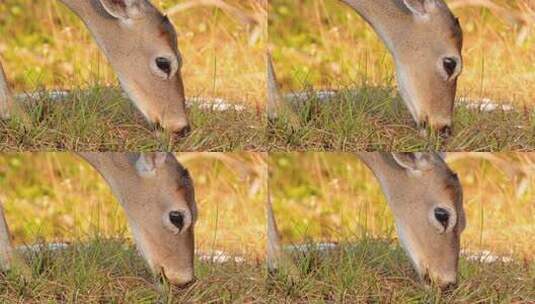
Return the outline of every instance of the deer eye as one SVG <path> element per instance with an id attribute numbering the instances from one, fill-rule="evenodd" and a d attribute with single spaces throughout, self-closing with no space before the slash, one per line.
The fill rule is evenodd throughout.
<path id="1" fill-rule="evenodd" d="M 163 72 L 168 75 L 171 73 L 171 62 L 166 58 L 162 57 L 158 57 L 155 61 L 157 67 Z"/>
<path id="2" fill-rule="evenodd" d="M 450 214 L 446 209 L 442 208 L 435 208 L 434 210 L 434 214 L 435 218 L 444 228 L 446 230 L 448 226 L 449 222 Z"/>
<path id="3" fill-rule="evenodd" d="M 169 214 L 169 219 L 172 224 L 181 232 L 184 226 L 184 215 L 182 212 L 178 211 L 171 211 Z"/>
<path id="4" fill-rule="evenodd" d="M 451 76 L 455 73 L 457 66 L 457 61 L 455 58 L 449 57 L 447 57 L 443 59 L 443 66 L 449 78 L 453 77 Z"/>

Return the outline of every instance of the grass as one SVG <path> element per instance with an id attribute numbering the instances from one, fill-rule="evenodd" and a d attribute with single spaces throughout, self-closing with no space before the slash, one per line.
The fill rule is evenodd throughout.
<path id="1" fill-rule="evenodd" d="M 346 88 L 328 101 L 321 101 L 315 95 L 293 106 L 293 114 L 283 112 L 277 119 L 270 123 L 268 137 L 269 146 L 272 151 L 404 151 L 408 152 L 427 150 L 450 151 L 532 151 L 535 146 L 535 110 L 531 108 L 516 109 L 509 111 L 499 110 L 488 112 L 477 109 L 471 109 L 464 106 L 457 106 L 454 115 L 454 126 L 453 135 L 445 140 L 429 129 L 426 136 L 419 131 L 399 97 L 395 95 L 392 89 L 379 87 Z M 292 117 L 297 117 L 297 123 L 290 123 Z"/>
<path id="2" fill-rule="evenodd" d="M 17 92 L 33 91 L 37 88 L 53 89 L 58 88 L 66 89 L 87 87 L 87 84 L 97 82 L 103 85 L 117 85 L 116 77 L 108 63 L 85 27 L 79 19 L 57 0 L 36 3 L 30 0 L 5 0 L 0 5 L 0 33 L 4 38 L 0 44 L 0 50 L 10 82 Z M 180 50 L 184 58 L 184 65 L 182 70 L 187 95 L 195 96 L 217 97 L 254 105 L 264 102 L 265 90 L 261 84 L 265 81 L 264 47 L 267 37 L 262 34 L 254 45 L 248 42 L 253 28 L 242 23 L 230 15 L 212 7 L 201 6 L 169 16 L 177 29 Z M 230 0 L 228 3 L 252 15 L 266 15 L 257 2 Z M 177 0 L 159 0 L 150 2 L 164 11 L 181 2 Z"/>
<path id="3" fill-rule="evenodd" d="M 303 83 L 309 84 L 316 88 L 342 88 L 363 82 L 370 86 L 391 86 L 395 83 L 393 62 L 385 47 L 369 26 L 351 9 L 337 1 L 319 0 L 308 0 L 297 2 L 282 0 L 274 0 L 270 2 L 268 35 L 273 49 L 273 56 L 279 79 L 285 91 L 297 91 L 303 89 Z M 532 66 L 535 61 L 535 35 L 529 35 L 527 40 L 521 45 L 515 44 L 519 27 L 514 26 L 485 9 L 464 7 L 453 11 L 460 19 L 464 33 L 464 46 L 463 50 L 464 64 L 463 73 L 459 81 L 459 95 L 473 99 L 488 97 L 496 100 L 509 101 L 518 106 L 531 105 L 535 102 L 535 76 Z M 509 8 L 518 8 L 520 4 L 528 2 L 521 0 L 496 0 L 494 2 Z M 300 18 L 295 18 L 298 11 Z"/>
<path id="4" fill-rule="evenodd" d="M 196 251 L 207 253 L 220 249 L 228 255 L 246 258 L 246 263 L 229 262 L 218 264 L 196 259 L 198 283 L 186 290 L 162 292 L 157 289 L 150 272 L 142 259 L 137 254 L 123 213 L 109 189 L 97 172 L 76 157 L 65 153 L 25 153 L 0 155 L 0 199 L 3 203 L 15 245 L 67 242 L 71 245 L 65 250 L 52 251 L 44 247 L 34 253 L 27 253 L 25 257 L 31 269 L 30 275 L 24 278 L 12 272 L 0 274 L 0 302 L 18 301 L 28 303 L 54 302 L 113 303 L 155 303 L 159 298 L 163 302 L 250 302 L 262 296 L 259 290 L 265 279 L 263 263 L 265 250 L 264 187 L 263 177 L 253 172 L 261 172 L 266 160 L 264 154 L 252 153 L 201 154 L 193 153 L 181 153 L 177 156 L 190 171 L 195 184 L 199 216 L 196 226 Z M 248 217 L 240 216 L 246 207 L 248 211 Z"/>
<path id="5" fill-rule="evenodd" d="M 189 139 L 172 144 L 168 136 L 156 136 L 139 117 L 138 111 L 122 105 L 125 100 L 117 93 L 101 95 L 102 87 L 118 87 L 116 76 L 86 28 L 78 18 L 58 1 L 36 2 L 29 0 L 8 0 L 0 3 L 0 35 L 5 38 L 0 44 L 0 52 L 9 82 L 15 92 L 31 92 L 58 89 L 77 91 L 76 103 L 67 102 L 56 105 L 41 97 L 25 107 L 32 119 L 29 127 L 17 122 L 0 122 L 1 149 L 9 151 L 26 150 L 103 150 L 112 151 L 135 150 L 226 151 L 265 150 L 264 134 L 265 124 L 263 117 L 265 98 L 264 48 L 267 37 L 261 34 L 254 44 L 249 42 L 255 28 L 244 24 L 230 15 L 212 7 L 199 7 L 169 16 L 179 32 L 179 47 L 184 58 L 182 73 L 187 97 L 219 98 L 229 102 L 244 105 L 247 109 L 244 113 L 200 111 L 194 106 L 189 116 L 197 130 Z M 248 14 L 258 16 L 260 28 L 266 26 L 261 21 L 266 12 L 262 3 L 232 0 L 227 2 Z M 181 2 L 176 0 L 151 1 L 164 11 Z"/>
<path id="6" fill-rule="evenodd" d="M 0 302 L 47 303 L 184 303 L 229 302 L 251 302 L 259 297 L 257 290 L 264 285 L 264 267 L 257 261 L 239 264 L 232 262 L 220 264 L 196 261 L 196 271 L 200 281 L 182 290 L 175 289 L 161 290 L 155 285 L 152 274 L 148 271 L 144 261 L 137 253 L 129 241 L 122 239 L 105 239 L 95 238 L 86 242 L 72 244 L 70 248 L 60 251 L 52 251 L 44 248 L 32 253 L 28 253 L 25 257 L 31 270 L 31 276 L 23 277 L 14 273 L 0 274 Z M 239 273 L 241 278 L 236 278 Z"/>
<path id="7" fill-rule="evenodd" d="M 270 283 L 269 296 L 273 303 L 427 303 L 531 303 L 535 298 L 535 267 L 533 263 L 525 264 L 521 262 L 484 264 L 460 259 L 460 285 L 451 292 L 445 292 L 432 288 L 424 288 L 415 277 L 411 266 L 403 251 L 389 240 L 367 239 L 360 239 L 348 244 L 340 244 L 339 248 L 326 254 L 322 252 L 314 251 L 293 256 L 298 270 L 290 279 L 282 273 L 273 276 Z"/>
<path id="8" fill-rule="evenodd" d="M 441 143 L 434 138 L 422 138 L 415 129 L 404 106 L 400 106 L 395 81 L 393 60 L 381 41 L 368 25 L 354 12 L 338 1 L 310 0 L 297 2 L 275 0 L 270 2 L 269 21 L 269 36 L 275 67 L 283 93 L 332 89 L 342 91 L 330 105 L 318 106 L 314 100 L 308 100 L 302 109 L 298 109 L 299 125 L 291 127 L 286 126 L 288 118 L 284 117 L 270 127 L 272 149 L 281 151 L 298 150 L 336 151 L 375 150 L 413 151 L 420 149 L 439 149 L 451 151 L 486 151 L 533 150 L 533 126 L 535 74 L 532 67 L 535 60 L 535 36 L 530 34 L 523 44 L 517 46 L 516 39 L 519 28 L 494 15 L 487 10 L 478 8 L 460 8 L 453 12 L 459 16 L 465 35 L 463 73 L 459 81 L 458 97 L 470 100 L 490 99 L 498 104 L 505 103 L 513 105 L 517 112 L 484 114 L 464 108 L 458 103 L 454 119 L 455 137 L 446 143 Z M 508 1 L 496 0 L 501 5 L 517 9 L 523 0 Z"/>
<path id="9" fill-rule="evenodd" d="M 262 110 L 247 108 L 242 112 L 232 109 L 221 111 L 199 108 L 199 103 L 194 103 L 189 110 L 189 118 L 194 132 L 184 138 L 176 138 L 172 135 L 157 131 L 149 125 L 132 103 L 122 95 L 119 89 L 96 86 L 88 90 L 73 92 L 70 98 L 60 102 L 52 100 L 44 94 L 40 95 L 24 104 L 25 111 L 30 117 L 29 121 L 16 117 L 10 120 L 0 121 L 0 150 L 5 151 L 205 151 L 227 151 L 260 150 L 265 149 L 265 135 Z"/>
<path id="10" fill-rule="evenodd" d="M 464 203 L 468 226 L 462 236 L 462 250 L 468 252 L 490 251 L 494 255 L 510 257 L 514 260 L 509 263 L 495 262 L 487 264 L 462 257 L 460 264 L 460 286 L 449 294 L 442 294 L 437 290 L 423 288 L 418 281 L 410 263 L 397 242 L 393 218 L 377 182 L 369 170 L 352 155 L 343 153 L 274 153 L 270 158 L 270 185 L 276 217 L 285 245 L 317 242 L 335 242 L 341 246 L 329 253 L 312 252 L 293 256 L 298 272 L 289 277 L 279 274 L 272 278 L 270 294 L 273 299 L 279 298 L 288 303 L 303 302 L 329 302 L 366 303 L 370 302 L 421 303 L 532 303 L 535 299 L 535 246 L 534 206 L 535 180 L 531 173 L 526 176 L 516 173 L 514 168 L 531 166 L 534 155 L 525 153 L 500 153 L 492 155 L 504 159 L 504 165 L 451 153 L 451 167 L 459 174 L 464 190 Z"/>

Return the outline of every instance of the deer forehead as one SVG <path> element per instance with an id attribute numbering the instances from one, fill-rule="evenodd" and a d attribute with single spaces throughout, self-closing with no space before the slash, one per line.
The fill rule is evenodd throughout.
<path id="1" fill-rule="evenodd" d="M 168 46 L 172 49 L 176 51 L 178 51 L 177 39 L 177 34 L 175 29 L 173 25 L 167 16 L 163 16 L 162 22 L 160 24 L 158 30 L 159 28 L 159 36 L 163 38 L 167 42 Z"/>

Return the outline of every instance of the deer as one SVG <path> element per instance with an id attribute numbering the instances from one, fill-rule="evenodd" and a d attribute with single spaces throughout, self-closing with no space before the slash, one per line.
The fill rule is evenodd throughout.
<path id="1" fill-rule="evenodd" d="M 193 181 L 187 169 L 183 167 L 171 153 L 150 153 L 146 154 L 130 153 L 80 153 L 79 155 L 99 172 L 124 210 L 136 244 L 139 251 L 154 274 L 163 282 L 168 282 L 179 287 L 189 286 L 194 280 L 194 228 L 197 218 L 197 209 Z M 23 268 L 25 264 L 20 264 L 22 259 L 18 257 L 12 245 L 8 227 L 3 209 L 0 203 L 0 270 L 8 271 L 17 267 Z"/>
<path id="2" fill-rule="evenodd" d="M 408 256 L 420 280 L 427 286 L 436 286 L 445 290 L 453 288 L 457 284 L 458 264 L 460 253 L 460 237 L 466 226 L 466 220 L 463 205 L 463 195 L 462 186 L 457 175 L 448 167 L 441 154 L 428 152 L 424 153 L 401 153 L 363 152 L 356 154 L 376 177 L 380 185 L 395 219 L 395 223 L 400 242 Z M 270 273 L 276 272 L 283 264 L 285 257 L 271 201 L 268 197 L 267 207 L 268 223 L 268 251 L 267 266 Z"/>
<path id="3" fill-rule="evenodd" d="M 118 77 L 121 86 L 128 96 L 150 124 L 167 130 L 179 137 L 186 136 L 191 130 L 186 112 L 184 84 L 181 73 L 182 57 L 178 48 L 177 36 L 175 28 L 169 19 L 147 0 L 59 0 L 81 19 L 100 48 Z M 0 118 L 8 118 L 11 114 L 13 99 L 10 92 L 0 62 Z"/>
<path id="4" fill-rule="evenodd" d="M 455 17 L 443 0 L 338 0 L 355 10 L 373 28 L 393 57 L 396 69 L 398 88 L 402 99 L 409 111 L 417 127 L 425 133 L 428 127 L 439 132 L 442 137 L 446 138 L 451 136 L 454 105 L 457 88 L 457 81 L 462 71 L 463 63 L 462 55 L 463 39 L 463 34 L 459 19 Z M 270 70 L 272 63 L 268 63 L 268 78 L 269 90 L 276 79 Z M 272 99 L 267 102 L 273 106 L 277 106 L 277 101 Z M 277 114 L 269 114 L 271 118 Z"/>

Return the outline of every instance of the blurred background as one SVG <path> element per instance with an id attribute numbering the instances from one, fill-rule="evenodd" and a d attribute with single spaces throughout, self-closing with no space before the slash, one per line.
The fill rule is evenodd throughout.
<path id="1" fill-rule="evenodd" d="M 263 85 L 265 77 L 264 51 L 266 39 L 266 0 L 213 0 L 209 1 L 191 0 L 156 0 L 151 2 L 169 15 L 178 32 L 179 47 L 184 59 L 183 76 L 185 83 L 187 96 L 219 97 L 227 100 L 258 105 L 264 103 L 265 90 Z M 0 5 L 0 52 L 9 81 L 16 92 L 27 91 L 34 91 L 39 88 L 59 88 L 86 87 L 94 84 L 117 85 L 116 78 L 106 60 L 80 20 L 57 0 L 45 1 L 21 0 L 2 0 Z"/>
<path id="2" fill-rule="evenodd" d="M 355 155 L 336 153 L 277 153 L 270 155 L 270 188 L 272 192 L 274 210 L 284 242 L 288 244 L 308 241 L 321 242 L 350 242 L 365 238 L 396 239 L 396 233 L 392 215 L 377 181 L 368 168 Z M 512 256 L 521 261 L 533 261 L 535 249 L 535 160 L 535 154 L 523 153 L 448 153 L 447 163 L 458 173 L 464 190 L 464 204 L 468 225 L 462 236 L 462 249 L 468 252 L 482 252 L 486 250 L 497 256 Z"/>
<path id="3" fill-rule="evenodd" d="M 269 10 L 269 37 L 278 76 L 284 90 L 293 90 L 300 91 L 309 86 L 316 88 L 339 88 L 354 85 L 391 86 L 395 84 L 393 63 L 391 57 L 377 36 L 358 14 L 338 1 L 328 0 L 271 0 Z M 459 83 L 459 95 L 471 99 L 488 98 L 498 103 L 503 102 L 513 103 L 517 106 L 532 106 L 535 102 L 535 2 L 528 0 L 494 0 L 486 1 L 445 0 L 460 19 L 464 32 L 464 70 Z"/>
<path id="4" fill-rule="evenodd" d="M 25 153 L 0 155 L 0 200 L 4 206 L 8 223 L 14 238 L 15 245 L 32 244 L 42 241 L 49 242 L 59 242 L 82 241 L 98 236 L 108 238 L 125 238 L 132 241 L 124 213 L 112 194 L 108 186 L 96 171 L 78 156 L 66 153 Z M 189 170 L 194 182 L 199 213 L 196 229 L 197 250 L 206 253 L 218 250 L 252 259 L 263 259 L 265 248 L 265 223 L 264 208 L 266 192 L 265 186 L 266 162 L 265 154 L 259 153 L 179 153 L 177 158 Z"/>

